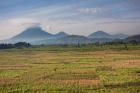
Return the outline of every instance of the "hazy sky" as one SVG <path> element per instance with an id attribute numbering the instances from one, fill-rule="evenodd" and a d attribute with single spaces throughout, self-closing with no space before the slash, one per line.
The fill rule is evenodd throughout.
<path id="1" fill-rule="evenodd" d="M 140 0 L 0 0 L 0 39 L 6 39 L 11 37 L 21 32 L 25 29 L 31 26 L 40 25 L 42 28 L 51 33 L 56 33 L 60 31 L 63 31 L 71 34 L 88 35 L 98 30 L 102 30 L 113 34 L 118 33 L 131 34 L 135 34 L 140 33 Z"/>

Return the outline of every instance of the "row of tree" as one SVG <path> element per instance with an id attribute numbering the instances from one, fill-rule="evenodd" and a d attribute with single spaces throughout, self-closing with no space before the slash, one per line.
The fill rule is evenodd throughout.
<path id="1" fill-rule="evenodd" d="M 22 42 L 17 42 L 19 43 L 11 44 L 4 44 L 6 43 L 0 44 L 0 49 L 4 49 L 15 48 L 28 47 L 32 46 L 31 45 L 30 43 Z"/>
<path id="2" fill-rule="evenodd" d="M 131 44 L 136 45 L 140 43 L 134 40 L 132 40 L 128 42 L 119 41 L 115 42 L 110 42 L 100 43 L 98 42 L 90 44 L 81 44 L 79 43 L 75 45 L 78 47 L 86 45 L 98 45 L 96 46 L 101 45 L 110 45 L 123 44 L 126 46 L 128 45 L 126 44 Z M 19 43 L 11 44 L 4 44 L 6 43 L 0 44 L 0 49 L 4 49 L 15 48 L 30 47 L 31 47 L 31 44 L 30 43 L 22 42 L 17 42 Z M 67 45 L 62 45 L 65 46 L 69 46 Z M 42 45 L 41 44 L 41 46 L 42 46 Z"/>

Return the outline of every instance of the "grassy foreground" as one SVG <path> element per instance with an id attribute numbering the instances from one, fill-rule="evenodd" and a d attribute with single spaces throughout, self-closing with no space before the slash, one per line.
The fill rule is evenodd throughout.
<path id="1" fill-rule="evenodd" d="M 108 46 L 85 46 L 77 48 L 78 47 L 62 47 L 56 46 L 42 47 L 23 49 L 18 49 L 0 50 L 0 93 L 140 93 L 140 45 L 135 46 L 129 45 L 126 51 L 123 45 L 116 46 L 116 45 Z"/>

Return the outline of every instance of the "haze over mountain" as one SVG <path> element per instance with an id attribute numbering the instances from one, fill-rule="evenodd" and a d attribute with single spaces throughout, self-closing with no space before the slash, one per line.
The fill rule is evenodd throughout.
<path id="1" fill-rule="evenodd" d="M 60 38 L 68 36 L 69 34 L 66 33 L 61 31 L 61 32 L 58 33 L 52 36 L 55 38 Z"/>
<path id="2" fill-rule="evenodd" d="M 61 44 L 62 41 L 62 44 L 79 44 L 77 43 L 81 44 L 84 44 L 91 43 L 91 40 L 88 38 L 84 36 L 74 35 L 69 35 L 69 36 L 61 38 L 58 40 Z"/>
<path id="3" fill-rule="evenodd" d="M 33 27 L 29 28 L 25 30 L 21 33 L 17 35 L 10 39 L 10 41 L 15 41 L 15 42 L 19 41 L 17 42 L 22 41 L 29 42 L 42 40 L 52 37 L 50 36 L 54 36 L 53 35 L 49 33 L 44 31 L 45 30 L 41 30 L 43 29 L 39 27 Z"/>
<path id="4" fill-rule="evenodd" d="M 35 45 L 44 44 L 49 45 L 54 44 L 52 45 L 57 44 L 78 44 L 76 43 L 83 44 L 99 42 L 101 43 L 108 42 L 113 42 L 115 40 L 122 40 L 126 38 L 128 40 L 138 39 L 138 40 L 135 41 L 138 41 L 139 40 L 139 34 L 138 36 L 129 37 L 126 35 L 122 34 L 118 34 L 114 35 L 107 33 L 103 31 L 99 31 L 95 32 L 90 35 L 86 37 L 87 36 L 74 35 L 70 35 L 64 32 L 62 32 L 62 31 L 56 34 L 52 34 L 45 31 L 40 27 L 36 26 L 38 27 L 31 27 L 25 30 L 19 34 L 15 36 L 14 37 L 7 40 L 2 41 L 8 43 L 25 42 L 27 42 Z"/>
<path id="5" fill-rule="evenodd" d="M 64 44 L 79 44 L 77 43 L 81 44 L 85 44 L 92 43 L 92 41 L 88 38 L 83 36 L 75 35 L 70 35 L 60 38 L 55 38 L 47 40 L 43 40 L 38 42 L 33 42 L 33 44 L 42 44 L 51 45 Z"/>
<path id="6" fill-rule="evenodd" d="M 103 38 L 117 39 L 123 39 L 129 36 L 122 34 L 120 34 L 112 35 L 103 31 L 98 31 L 96 32 L 95 32 L 89 35 L 88 38 L 96 39 Z"/>
<path id="7" fill-rule="evenodd" d="M 125 39 L 125 41 L 130 42 L 131 41 L 135 41 L 140 43 L 140 34 L 136 35 L 134 35 L 129 37 Z"/>

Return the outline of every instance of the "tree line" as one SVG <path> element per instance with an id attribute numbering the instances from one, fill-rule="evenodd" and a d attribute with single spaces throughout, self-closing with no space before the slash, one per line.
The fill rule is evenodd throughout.
<path id="1" fill-rule="evenodd" d="M 92 45 L 100 46 L 103 45 L 117 45 L 122 44 L 126 47 L 124 48 L 127 48 L 127 44 L 130 44 L 135 45 L 140 44 L 140 42 L 134 41 L 136 40 L 132 40 L 128 42 L 119 41 L 115 42 L 106 42 L 102 43 L 98 42 L 87 44 L 79 44 L 81 43 L 74 44 L 74 46 L 81 47 L 81 46 Z M 8 44 L 4 43 L 0 44 L 0 49 L 4 49 L 15 48 L 19 48 L 28 47 L 26 48 L 33 46 L 29 43 L 23 42 L 17 42 L 19 43 L 12 44 Z M 62 46 L 71 46 L 73 45 L 69 45 L 65 44 L 66 45 L 59 45 Z M 40 45 L 38 46 L 42 46 L 44 45 Z"/>
<path id="2" fill-rule="evenodd" d="M 0 49 L 4 49 L 15 48 L 28 47 L 32 46 L 31 45 L 30 43 L 22 42 L 17 42 L 19 43 L 12 44 L 8 44 L 4 43 L 0 44 Z"/>

